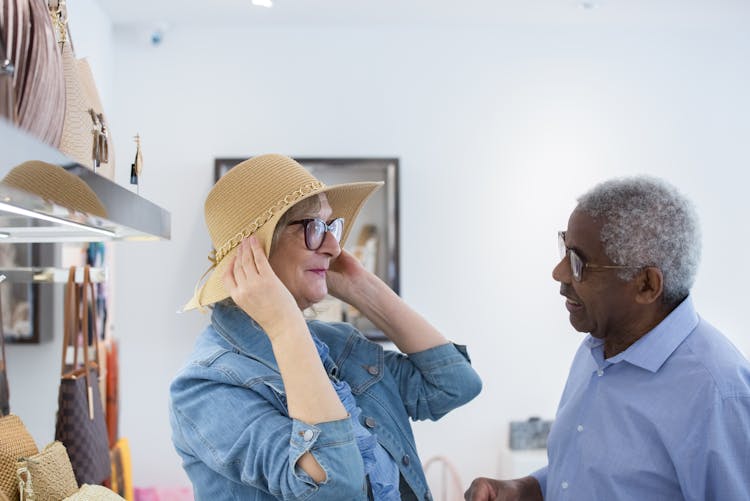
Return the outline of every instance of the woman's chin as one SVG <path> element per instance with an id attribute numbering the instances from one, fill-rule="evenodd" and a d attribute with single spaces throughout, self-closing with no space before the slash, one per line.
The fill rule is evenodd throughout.
<path id="1" fill-rule="evenodd" d="M 327 296 L 327 288 L 323 287 L 322 289 L 311 291 L 302 298 L 295 298 L 299 307 L 303 310 L 319 303 L 324 300 Z"/>

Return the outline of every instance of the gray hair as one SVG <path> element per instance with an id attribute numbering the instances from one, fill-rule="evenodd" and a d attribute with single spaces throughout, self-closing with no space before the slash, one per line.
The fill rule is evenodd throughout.
<path id="1" fill-rule="evenodd" d="M 284 228 L 292 221 L 301 218 L 310 214 L 317 213 L 321 207 L 320 195 L 315 195 L 301 200 L 294 205 L 282 215 L 274 229 L 271 246 L 269 254 L 272 254 L 278 242 L 279 236 Z"/>
<path id="2" fill-rule="evenodd" d="M 600 236 L 606 255 L 616 264 L 638 267 L 653 266 L 661 270 L 664 277 L 664 303 L 673 304 L 686 298 L 694 282 L 701 253 L 701 237 L 697 214 L 691 202 L 677 191 L 675 187 L 661 179 L 646 176 L 608 180 L 597 185 L 578 199 L 578 209 L 592 216 L 604 220 Z M 623 269 L 617 275 L 624 280 L 630 280 L 637 274 L 637 269 Z"/>

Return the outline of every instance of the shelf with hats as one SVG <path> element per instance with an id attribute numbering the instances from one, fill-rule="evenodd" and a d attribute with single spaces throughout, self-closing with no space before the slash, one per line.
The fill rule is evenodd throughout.
<path id="1" fill-rule="evenodd" d="M 110 180 L 71 160 L 55 149 L 0 118 L 0 149 L 3 153 L 0 159 L 0 242 L 19 243 L 169 240 L 171 217 L 168 211 Z"/>

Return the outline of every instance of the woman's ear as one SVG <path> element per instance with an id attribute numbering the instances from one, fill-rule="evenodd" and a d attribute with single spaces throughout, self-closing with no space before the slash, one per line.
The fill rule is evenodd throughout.
<path id="1" fill-rule="evenodd" d="M 636 297 L 636 301 L 641 304 L 649 304 L 661 299 L 663 291 L 663 273 L 659 268 L 653 267 L 646 267 L 640 271 L 637 280 L 638 289 Z"/>

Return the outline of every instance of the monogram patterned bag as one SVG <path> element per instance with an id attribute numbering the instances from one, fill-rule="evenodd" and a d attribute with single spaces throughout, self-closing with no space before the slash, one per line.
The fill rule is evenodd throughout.
<path id="1" fill-rule="evenodd" d="M 75 280 L 75 267 L 71 267 L 66 288 L 65 309 L 65 324 L 63 344 L 62 366 L 55 439 L 61 441 L 65 446 L 69 455 L 78 484 L 99 484 L 110 477 L 110 462 L 107 432 L 98 382 L 98 367 L 96 363 L 99 341 L 96 327 L 94 301 L 94 287 L 90 280 L 89 267 L 85 266 L 83 284 L 79 286 Z M 72 347 L 73 363 L 66 362 Z M 83 357 L 79 360 L 79 352 L 82 346 Z M 93 357 L 89 352 L 90 347 L 93 351 Z M 89 321 L 89 316 L 93 317 L 93 321 Z"/>

